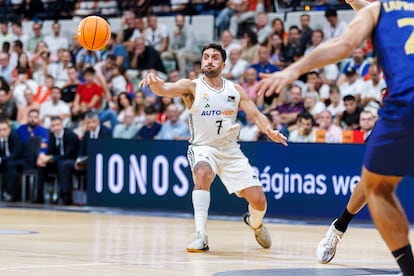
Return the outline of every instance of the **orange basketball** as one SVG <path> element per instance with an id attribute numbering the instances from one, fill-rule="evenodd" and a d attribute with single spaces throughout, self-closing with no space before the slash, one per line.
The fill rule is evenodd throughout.
<path id="1" fill-rule="evenodd" d="M 111 34 L 110 27 L 106 20 L 101 17 L 97 16 L 88 16 L 83 19 L 79 24 L 76 36 L 78 40 L 82 47 L 88 50 L 99 50 L 105 47 L 110 38 Z"/>

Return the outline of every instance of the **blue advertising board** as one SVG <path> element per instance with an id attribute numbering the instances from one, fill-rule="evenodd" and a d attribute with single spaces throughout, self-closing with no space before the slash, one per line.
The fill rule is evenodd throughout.
<path id="1" fill-rule="evenodd" d="M 306 144 L 291 144 L 287 147 L 273 143 L 259 142 L 257 143 L 241 143 L 241 148 L 254 168 L 261 182 L 268 201 L 267 217 L 332 218 L 340 215 L 360 177 L 364 145 Z M 92 141 L 89 146 L 88 183 L 88 205 L 95 206 L 130 208 L 144 210 L 184 212 L 192 213 L 191 193 L 193 184 L 189 165 L 186 155 L 188 144 L 184 142 L 168 141 L 150 141 L 107 139 L 109 140 Z M 240 215 L 244 213 L 247 205 L 245 201 L 227 193 L 227 192 L 217 177 L 212 186 L 210 214 Z M 414 180 L 407 177 L 399 187 L 398 192 L 410 220 L 414 221 L 413 203 L 411 199 L 414 189 Z M 369 219 L 369 211 L 365 207 L 357 217 L 361 219 Z"/>

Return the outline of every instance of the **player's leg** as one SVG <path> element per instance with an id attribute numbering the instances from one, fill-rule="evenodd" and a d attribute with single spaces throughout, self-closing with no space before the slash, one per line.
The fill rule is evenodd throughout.
<path id="1" fill-rule="evenodd" d="M 211 167 L 207 162 L 201 161 L 196 164 L 193 169 L 194 177 L 195 181 L 194 185 L 194 189 L 192 193 L 192 197 L 196 230 L 197 233 L 206 234 L 206 227 L 208 214 L 208 210 L 210 205 L 210 187 L 212 182 L 214 178 L 214 173 Z"/>
<path id="2" fill-rule="evenodd" d="M 249 187 L 239 192 L 239 195 L 245 198 L 249 204 L 248 208 L 250 215 L 250 224 L 253 228 L 257 228 L 262 225 L 263 219 L 266 212 L 267 206 L 267 202 L 262 187 L 256 186 L 252 186 L 254 187 Z"/>
<path id="3" fill-rule="evenodd" d="M 347 229 L 348 225 L 356 214 L 365 206 L 366 202 L 364 186 L 360 181 L 356 186 L 352 194 L 344 211 L 341 216 L 332 223 L 329 228 L 325 235 L 319 243 L 316 251 L 316 255 L 319 262 L 325 264 L 331 261 L 335 255 L 337 245 L 340 240 Z"/>
<path id="4" fill-rule="evenodd" d="M 335 223 L 335 228 L 339 230 L 340 231 L 344 232 L 346 231 L 349 224 L 355 215 L 366 205 L 366 201 L 364 185 L 361 182 L 356 185 L 354 190 L 351 196 L 343 213 L 337 220 Z"/>
<path id="5" fill-rule="evenodd" d="M 265 195 L 261 186 L 251 186 L 240 191 L 237 195 L 244 197 L 247 201 L 249 203 L 248 208 L 248 213 L 245 214 L 244 219 L 246 224 L 253 229 L 257 242 L 264 248 L 269 248 L 271 245 L 271 238 L 269 232 L 263 224 L 263 219 L 267 209 L 267 201 Z"/>
<path id="6" fill-rule="evenodd" d="M 382 237 L 391 251 L 404 275 L 414 275 L 414 260 L 408 236 L 409 232 L 409 228 L 408 221 L 398 199 L 395 194 L 395 190 L 402 177 L 394 176 L 385 176 L 370 172 L 364 167 L 362 171 L 362 176 L 361 180 L 365 185 L 365 190 L 369 209 L 374 222 Z"/>
<path id="7" fill-rule="evenodd" d="M 196 235 L 192 241 L 188 244 L 187 249 L 188 252 L 202 252 L 208 250 L 208 241 L 206 233 L 206 228 L 210 203 L 210 187 L 215 175 L 215 164 L 211 155 L 207 147 L 198 147 L 190 146 L 188 152 L 188 158 L 191 166 L 194 184 L 194 188 L 192 194 L 192 200 L 193 204 Z"/>

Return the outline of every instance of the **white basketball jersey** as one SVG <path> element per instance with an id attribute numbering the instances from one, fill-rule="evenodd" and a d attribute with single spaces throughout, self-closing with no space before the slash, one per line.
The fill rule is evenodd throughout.
<path id="1" fill-rule="evenodd" d="M 220 147 L 230 145 L 237 143 L 240 130 L 240 126 L 236 121 L 240 99 L 240 95 L 231 81 L 223 79 L 223 85 L 221 89 L 217 90 L 209 86 L 202 77 L 195 80 L 196 85 L 193 105 L 189 111 L 189 122 L 191 134 L 190 143 L 194 145 L 204 145 Z"/>

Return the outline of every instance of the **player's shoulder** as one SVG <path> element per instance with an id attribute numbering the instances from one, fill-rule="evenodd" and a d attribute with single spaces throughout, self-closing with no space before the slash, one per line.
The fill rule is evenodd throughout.
<path id="1" fill-rule="evenodd" d="M 194 80 L 186 79 L 188 78 L 184 78 L 179 80 L 178 79 L 177 83 L 184 86 L 189 88 L 191 87 L 195 87 L 196 83 Z"/>
<path id="2" fill-rule="evenodd" d="M 232 82 L 231 82 L 235 89 L 237 91 L 241 94 L 246 93 L 245 91 L 240 84 Z"/>
<path id="3" fill-rule="evenodd" d="M 381 1 L 375 1 L 370 3 L 357 12 L 360 14 L 370 14 L 374 20 L 378 18 L 382 3 Z"/>
<path id="4" fill-rule="evenodd" d="M 185 78 L 178 80 L 176 83 L 186 88 L 187 92 L 194 93 L 196 86 L 196 82 L 192 80 Z"/>

